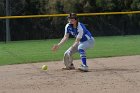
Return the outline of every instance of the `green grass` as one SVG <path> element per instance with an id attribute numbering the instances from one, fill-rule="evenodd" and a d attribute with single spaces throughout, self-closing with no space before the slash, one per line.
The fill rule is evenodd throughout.
<path id="1" fill-rule="evenodd" d="M 57 43 L 61 40 L 59 39 L 52 39 L 48 40 L 43 40 L 25 41 L 14 41 L 6 43 L 6 44 L 2 42 L 0 44 L 0 65 L 15 64 L 27 63 L 36 62 L 49 61 L 62 60 L 63 56 L 63 54 L 68 47 L 73 43 L 74 39 L 70 39 L 69 42 L 68 42 L 61 47 L 58 51 L 54 53 L 51 50 L 51 46 L 52 48 L 53 44 Z M 95 37 L 95 44 L 94 49 L 89 49 L 87 52 L 87 56 L 88 58 L 107 57 L 116 56 L 135 55 L 140 55 L 140 35 L 132 35 L 130 36 L 118 36 L 100 37 Z M 79 59 L 79 55 L 78 53 L 74 55 L 75 60 L 76 59 Z"/>

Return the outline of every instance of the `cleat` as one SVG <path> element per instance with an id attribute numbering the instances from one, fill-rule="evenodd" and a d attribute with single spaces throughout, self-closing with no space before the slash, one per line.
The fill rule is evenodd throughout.
<path id="1" fill-rule="evenodd" d="M 74 67 L 72 68 L 62 68 L 62 70 L 74 70 L 76 68 Z"/>
<path id="2" fill-rule="evenodd" d="M 84 72 L 88 72 L 88 66 L 82 64 L 78 69 L 79 70 Z"/>
<path id="3" fill-rule="evenodd" d="M 64 70 L 74 70 L 75 68 L 73 64 L 72 63 L 70 67 L 62 68 Z"/>

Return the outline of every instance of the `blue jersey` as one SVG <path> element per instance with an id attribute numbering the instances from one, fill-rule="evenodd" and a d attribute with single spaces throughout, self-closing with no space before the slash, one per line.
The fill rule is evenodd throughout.
<path id="1" fill-rule="evenodd" d="M 92 38 L 92 36 L 90 32 L 86 29 L 85 25 L 79 22 L 78 23 L 77 28 L 73 28 L 72 24 L 68 23 L 67 25 L 66 23 L 65 30 L 65 35 L 68 34 L 70 34 L 77 38 L 81 38 L 80 42 L 83 42 L 88 40 Z"/>

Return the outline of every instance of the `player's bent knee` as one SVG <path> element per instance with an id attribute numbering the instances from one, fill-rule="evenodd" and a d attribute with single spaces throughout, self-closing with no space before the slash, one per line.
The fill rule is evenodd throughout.
<path id="1" fill-rule="evenodd" d="M 66 51 L 64 54 L 64 61 L 63 59 L 64 63 L 64 66 L 65 64 L 66 68 L 69 68 L 71 65 L 73 61 L 73 59 L 70 55 L 69 52 Z"/>

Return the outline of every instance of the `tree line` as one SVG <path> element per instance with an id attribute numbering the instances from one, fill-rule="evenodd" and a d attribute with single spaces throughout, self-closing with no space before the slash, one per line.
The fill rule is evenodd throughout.
<path id="1" fill-rule="evenodd" d="M 77 13 L 90 13 L 111 12 L 116 12 L 135 11 L 139 11 L 140 9 L 140 0 L 9 0 L 9 7 L 10 15 L 32 15 L 53 14 L 62 14 L 74 12 Z M 67 21 L 66 17 L 47 17 L 45 18 L 36 18 L 16 19 L 11 19 L 10 22 L 10 30 L 11 40 L 25 40 L 38 39 L 59 38 L 63 36 L 64 32 L 64 28 Z M 95 36 L 102 36 L 121 35 L 125 35 L 140 34 L 140 14 L 126 14 L 124 15 L 110 15 L 90 16 L 81 16 L 79 17 L 79 21 L 83 22 L 87 27 L 94 35 Z M 5 21 L 4 19 L 0 19 L 0 26 L 1 24 L 0 33 L 0 40 L 4 40 L 5 38 Z M 5 16 L 6 14 L 5 9 L 6 5 L 5 0 L 1 0 L 0 3 L 0 16 Z"/>

